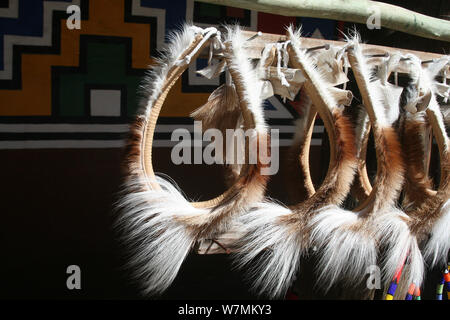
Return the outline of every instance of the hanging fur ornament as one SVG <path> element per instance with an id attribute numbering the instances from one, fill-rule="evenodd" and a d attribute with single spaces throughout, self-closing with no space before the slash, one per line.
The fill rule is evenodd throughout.
<path id="1" fill-rule="evenodd" d="M 432 84 L 436 83 L 434 79 L 445 61 L 445 57 L 426 68 L 422 68 L 420 60 L 413 55 L 409 55 L 402 59 L 413 66 L 411 72 L 412 82 L 405 90 L 405 112 L 402 118 L 402 147 L 406 160 L 405 189 L 403 203 L 405 213 L 412 218 L 408 222 L 411 232 L 417 239 L 417 243 L 422 243 L 429 234 L 422 229 L 429 227 L 429 220 L 433 216 L 432 212 L 441 205 L 444 199 L 448 199 L 448 193 L 445 197 L 445 190 L 441 192 L 440 196 L 436 196 L 436 192 L 431 189 L 432 183 L 428 175 L 428 161 L 431 138 L 431 133 L 425 110 L 431 105 L 436 105 L 435 97 L 432 91 Z M 411 273 L 408 261 L 404 267 L 401 262 L 393 281 L 397 290 L 393 290 L 391 285 L 386 293 L 390 299 L 404 299 L 406 293 L 411 286 L 419 287 L 404 280 L 401 273 L 405 274 Z M 396 65 L 387 63 L 384 68 L 379 68 L 377 75 L 382 83 L 386 83 L 389 75 Z M 362 177 L 368 177 L 365 164 L 359 167 L 359 180 L 361 185 Z M 441 162 L 443 175 L 449 170 L 445 168 L 447 161 L 441 153 Z M 434 118 L 438 119 L 443 117 L 436 113 L 434 106 L 428 112 L 435 114 Z M 442 122 L 435 119 L 435 131 L 442 131 L 438 124 Z M 367 147 L 367 138 L 360 145 L 364 151 Z M 437 141 L 445 141 L 449 140 L 440 133 L 440 137 Z M 369 128 L 365 127 L 363 135 L 368 138 Z M 362 187 L 370 192 L 371 188 L 370 182 L 367 182 L 367 187 Z M 446 252 L 441 260 L 445 265 L 447 256 Z M 447 252 L 442 242 L 438 247 Z M 440 150 L 446 150 L 447 146 L 440 146 Z M 436 92 L 442 88 L 434 87 Z M 446 227 L 444 221 L 443 226 L 443 231 Z M 418 232 L 421 227 L 422 231 Z"/>
<path id="2" fill-rule="evenodd" d="M 450 63 L 450 59 L 445 57 L 432 63 L 427 67 L 423 67 L 420 60 L 413 55 L 409 55 L 409 61 L 411 65 L 411 76 L 413 86 L 419 89 L 413 92 L 424 92 L 424 96 L 427 96 L 425 114 L 422 112 L 418 115 L 407 115 L 404 138 L 405 140 L 406 154 L 411 161 L 409 168 L 411 172 L 409 185 L 416 184 L 408 190 L 414 194 L 408 197 L 410 202 L 405 209 L 406 213 L 414 219 L 411 226 L 419 241 L 424 244 L 423 253 L 425 258 L 431 267 L 438 266 L 446 266 L 450 247 L 450 183 L 449 179 L 450 167 L 450 142 L 446 132 L 443 116 L 436 99 L 439 88 L 435 79 L 440 70 Z M 423 136 L 423 132 L 416 132 L 424 127 L 425 115 L 431 127 L 439 149 L 440 157 L 441 174 L 439 187 L 437 191 L 431 191 L 426 167 L 423 163 L 423 159 L 427 158 L 425 149 L 428 143 L 425 135 L 418 141 L 410 135 Z M 418 97 L 409 95 L 407 103 L 412 104 L 423 105 L 422 99 L 418 93 Z M 415 109 L 420 110 L 420 106 Z"/>
<path id="3" fill-rule="evenodd" d="M 371 126 L 368 113 L 363 108 L 359 115 L 360 124 L 357 128 L 357 135 L 359 138 L 358 146 L 361 150 L 359 154 L 359 160 L 358 173 L 354 190 L 358 191 L 355 194 L 361 203 L 367 200 L 372 191 L 372 186 L 367 174 L 367 170 L 365 160 L 369 134 Z M 394 53 L 387 57 L 382 59 L 381 63 L 375 69 L 372 80 L 383 88 L 384 96 L 382 100 L 385 106 L 394 106 L 398 105 L 400 95 L 403 89 L 388 82 L 389 77 L 393 71 L 399 67 L 402 60 L 409 60 L 399 54 Z M 417 285 L 405 282 L 400 280 L 401 276 L 410 273 L 409 262 L 406 257 L 398 262 L 399 266 L 397 268 L 391 283 L 389 286 L 385 286 L 385 295 L 386 299 L 403 299 L 410 285 Z M 393 108 L 392 114 L 387 113 L 387 119 L 395 120 L 398 116 L 398 108 Z M 410 162 L 410 156 L 406 156 L 406 167 L 408 170 Z M 409 175 L 407 171 L 405 177 L 407 183 Z M 420 139 L 416 134 L 413 139 Z M 405 269 L 405 261 L 408 265 Z M 421 198 L 425 195 L 421 193 Z"/>
<path id="4" fill-rule="evenodd" d="M 255 164 L 244 164 L 236 181 L 223 195 L 209 201 L 192 203 L 169 181 L 154 174 L 152 163 L 152 147 L 154 130 L 159 113 L 167 94 L 189 64 L 212 42 L 219 44 L 235 87 L 241 110 L 244 127 L 255 129 L 255 138 L 259 145 L 267 139 L 266 128 L 261 110 L 261 101 L 259 95 L 259 83 L 253 69 L 242 48 L 244 40 L 238 27 L 228 28 L 225 42 L 221 42 L 219 32 L 214 28 L 203 29 L 187 24 L 183 29 L 170 35 L 168 45 L 162 56 L 150 70 L 145 89 L 147 97 L 141 113 L 133 125 L 127 148 L 127 176 L 125 187 L 117 206 L 119 213 L 116 224 L 123 242 L 129 250 L 129 260 L 128 265 L 135 279 L 141 286 L 144 295 L 152 295 L 161 293 L 168 288 L 175 278 L 182 263 L 197 240 L 204 237 L 212 238 L 226 231 L 233 219 L 263 197 L 267 177 L 262 174 L 263 166 L 258 158 Z"/>
<path id="5" fill-rule="evenodd" d="M 407 279 L 420 285 L 422 280 L 423 268 L 422 258 L 415 239 L 411 234 L 406 222 L 409 218 L 394 206 L 403 183 L 404 166 L 399 142 L 392 125 L 398 115 L 398 106 L 389 99 L 389 87 L 383 85 L 379 80 L 371 81 L 372 76 L 367 62 L 362 52 L 358 36 L 348 41 L 351 45 L 347 55 L 354 74 L 373 128 L 377 157 L 377 173 L 374 186 L 368 198 L 353 211 L 344 210 L 334 206 L 323 208 L 320 212 L 311 222 L 313 228 L 312 237 L 312 242 L 318 246 L 320 258 L 318 267 L 320 271 L 319 278 L 330 285 L 334 283 L 340 278 L 344 278 L 348 281 L 355 284 L 362 284 L 370 267 L 378 264 L 382 266 L 383 278 L 383 283 L 388 284 L 394 275 L 400 262 L 409 254 L 411 269 Z M 364 288 L 362 294 L 367 297 L 371 296 L 369 288 Z"/>
<path id="6" fill-rule="evenodd" d="M 324 81 L 319 72 L 309 59 L 307 68 L 300 68 L 301 64 L 298 52 L 304 57 L 309 57 L 308 53 L 297 46 L 292 45 L 292 37 L 299 37 L 290 30 L 291 36 L 291 41 L 284 46 L 288 53 L 291 66 L 297 69 L 301 69 L 306 80 L 304 87 L 327 127 L 328 136 L 332 142 L 330 164 L 327 175 L 321 186 L 313 196 L 305 201 L 289 208 L 283 208 L 277 205 L 267 203 L 263 204 L 241 216 L 241 220 L 246 228 L 245 233 L 238 245 L 239 249 L 235 256 L 236 267 L 249 267 L 248 273 L 253 282 L 253 286 L 261 294 L 266 293 L 270 298 L 282 297 L 290 285 L 299 268 L 300 257 L 310 249 L 310 233 L 309 222 L 320 208 L 332 204 L 340 204 L 348 193 L 356 165 L 353 129 L 351 123 L 342 113 L 341 102 L 337 97 L 348 96 L 348 91 L 344 94 Z"/>
<path id="7" fill-rule="evenodd" d="M 368 179 L 365 163 L 365 156 L 370 128 L 370 123 L 368 115 L 363 106 L 360 107 L 356 130 L 356 137 L 357 155 L 359 159 L 358 166 L 358 176 L 354 185 L 352 186 L 358 198 L 362 203 L 370 195 L 372 188 L 369 178 Z M 379 64 L 374 78 L 379 80 L 381 85 L 389 88 L 389 95 L 386 95 L 384 100 L 395 105 L 395 101 L 398 101 L 403 88 L 392 85 L 387 81 L 391 72 L 397 68 L 401 58 L 401 56 L 397 54 L 393 54 Z M 311 181 L 308 168 L 309 165 L 308 161 L 300 161 L 300 166 L 305 174 L 306 181 Z M 311 192 L 307 187 L 310 196 L 315 192 L 313 188 Z M 300 155 L 304 154 L 304 149 L 301 149 Z M 394 118 L 398 115 L 395 114 L 390 117 Z"/>
<path id="8" fill-rule="evenodd" d="M 270 199 L 265 200 L 254 204 L 252 208 L 240 216 L 238 220 L 235 224 L 236 230 L 233 230 L 235 234 L 245 233 L 248 237 L 251 232 L 251 226 L 255 224 L 262 224 L 281 215 L 285 216 L 292 212 L 289 209 L 281 204 L 274 202 Z M 265 265 L 264 268 L 259 268 L 259 264 L 256 265 L 256 270 L 251 274 L 259 274 L 263 280 L 256 279 L 254 283 L 254 288 L 260 293 L 266 292 L 269 296 L 273 297 L 282 295 L 287 289 L 289 285 L 289 281 L 278 281 L 277 270 L 282 272 L 281 278 L 291 279 L 295 271 L 295 265 L 292 269 L 287 265 L 281 271 L 277 266 L 279 259 L 275 258 L 270 261 L 269 265 Z M 247 243 L 243 246 L 240 239 L 238 244 L 234 243 L 234 251 L 246 251 L 247 245 L 252 247 L 252 243 L 257 244 L 256 250 L 250 252 L 245 257 L 238 254 L 242 259 L 237 264 L 241 266 L 249 264 L 251 260 L 257 256 L 260 249 L 264 249 L 271 246 L 272 241 L 278 241 L 283 234 L 276 234 L 276 230 L 265 229 L 261 234 L 251 234 L 251 239 L 247 237 Z M 208 123 L 220 127 L 223 120 L 221 117 L 221 112 L 214 113 L 213 110 L 220 108 L 221 102 L 211 100 L 193 113 L 197 117 L 203 117 L 203 115 L 208 115 Z M 270 55 L 271 50 L 267 50 L 261 59 L 256 69 L 260 84 L 263 81 L 273 80 L 273 77 L 267 77 L 267 68 L 270 68 L 271 61 L 275 59 Z M 240 115 L 243 111 L 239 111 L 239 116 L 237 112 L 233 112 L 233 115 L 224 127 L 240 127 Z M 235 175 L 240 173 L 242 169 L 238 166 L 231 166 Z M 249 89 L 256 93 L 259 92 L 249 84 Z M 296 248 L 291 248 L 290 252 L 294 252 Z M 259 82 L 255 80 L 255 84 Z M 226 150 L 227 153 L 231 150 Z"/>

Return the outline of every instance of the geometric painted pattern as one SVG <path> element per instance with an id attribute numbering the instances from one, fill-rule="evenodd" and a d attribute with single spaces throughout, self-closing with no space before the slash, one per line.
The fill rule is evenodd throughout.
<path id="1" fill-rule="evenodd" d="M 164 0 L 55 0 L 15 1 L 0 1 L 0 148 L 114 148 L 122 146 L 130 121 L 136 113 L 139 97 L 139 85 L 152 58 L 163 45 L 167 31 L 179 27 L 185 19 L 199 26 L 208 26 L 236 22 L 250 30 L 284 34 L 283 25 L 300 22 L 300 18 L 284 17 L 217 5 L 212 5 L 189 0 L 170 1 Z M 193 120 L 188 115 L 207 100 L 209 94 L 224 78 L 209 80 L 196 75 L 195 70 L 203 66 L 206 62 L 200 59 L 188 69 L 174 86 L 165 103 L 155 132 L 155 146 L 171 146 L 170 135 L 174 129 L 182 127 L 192 129 Z M 298 115 L 290 103 L 284 103 L 277 97 L 272 97 L 266 103 L 266 116 L 271 127 L 280 129 L 281 145 L 290 145 L 294 132 L 293 121 Z M 334 37 L 336 25 L 334 21 L 317 19 L 308 21 L 302 21 L 304 30 L 319 30 L 326 37 Z M 69 5 L 78 5 L 81 11 L 81 29 L 70 29 L 65 26 L 69 15 L 66 10 Z M 315 129 L 313 144 L 320 144 L 323 127 L 319 126 Z M 101 104 L 111 105 L 108 109 Z"/>

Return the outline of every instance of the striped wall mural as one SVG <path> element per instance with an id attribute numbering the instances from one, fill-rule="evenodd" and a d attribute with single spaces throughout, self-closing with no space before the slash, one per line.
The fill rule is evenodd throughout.
<path id="1" fill-rule="evenodd" d="M 179 26 L 184 21 L 193 21 L 195 25 L 206 26 L 237 22 L 249 30 L 284 34 L 283 26 L 301 22 L 307 36 L 336 38 L 336 22 L 328 20 L 291 18 L 228 7 L 206 4 L 190 0 L 169 1 L 155 0 L 74 0 L 70 1 L 10 0 L 0 2 L 0 149 L 73 148 L 118 148 L 123 146 L 128 126 L 137 110 L 139 98 L 139 86 L 146 69 L 163 44 L 168 31 Z M 195 71 L 206 63 L 199 58 L 176 84 L 167 98 L 156 129 L 155 147 L 167 147 L 176 143 L 170 141 L 171 133 L 176 128 L 193 128 L 193 121 L 188 115 L 207 100 L 209 94 L 223 79 L 208 80 L 197 75 Z M 280 130 L 280 146 L 290 145 L 294 134 L 294 120 L 298 117 L 295 102 L 283 102 L 279 97 L 275 96 L 266 101 L 265 105 L 268 121 L 272 128 Z M 77 5 L 81 11 L 81 29 L 70 29 L 65 25 L 70 13 L 65 12 L 69 5 Z M 319 120 L 314 130 L 312 145 L 321 145 L 323 126 Z"/>

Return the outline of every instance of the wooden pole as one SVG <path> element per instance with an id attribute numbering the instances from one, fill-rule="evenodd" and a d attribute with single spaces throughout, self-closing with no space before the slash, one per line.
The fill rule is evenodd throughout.
<path id="1" fill-rule="evenodd" d="M 427 38 L 450 42 L 450 21 L 436 18 L 425 15 L 397 6 L 376 1 L 364 0 L 253 0 L 199 0 L 197 1 L 208 3 L 229 6 L 287 16 L 311 17 L 353 22 L 366 24 L 370 17 L 375 14 L 379 13 L 380 26 L 422 37 Z"/>

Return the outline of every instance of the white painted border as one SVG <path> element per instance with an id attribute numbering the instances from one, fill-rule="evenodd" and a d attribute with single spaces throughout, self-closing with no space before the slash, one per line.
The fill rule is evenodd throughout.
<path id="1" fill-rule="evenodd" d="M 0 133 L 53 133 L 58 132 L 71 133 L 78 132 L 82 133 L 93 132 L 119 133 L 123 132 L 127 132 L 129 129 L 129 125 L 125 124 L 106 124 L 108 125 L 100 124 L 0 124 Z"/>
<path id="2" fill-rule="evenodd" d="M 28 141 L 0 141 L 0 150 L 34 149 L 96 149 L 117 148 L 121 148 L 125 146 L 125 140 L 30 140 Z M 167 140 L 155 140 L 153 146 L 157 148 L 164 147 L 174 147 L 178 142 Z M 279 146 L 282 147 L 290 146 L 292 143 L 292 139 L 279 139 Z M 321 139 L 311 139 L 311 146 L 321 146 Z"/>
<path id="3" fill-rule="evenodd" d="M 5 18 L 18 18 L 18 7 L 19 9 L 18 2 L 20 0 L 10 0 L 9 3 L 9 8 L 0 8 L 0 17 Z"/>
<path id="4" fill-rule="evenodd" d="M 0 149 L 61 149 L 84 148 L 122 148 L 125 144 L 125 140 L 32 140 L 28 141 L 0 141 Z"/>
<path id="5" fill-rule="evenodd" d="M 157 32 L 156 47 L 159 51 L 161 49 L 164 43 L 165 33 L 165 27 L 166 11 L 165 9 L 145 7 L 141 6 L 141 0 L 132 0 L 132 14 L 133 16 L 156 17 L 157 21 Z"/>
<path id="6" fill-rule="evenodd" d="M 0 124 L 0 133 L 78 133 L 76 132 L 83 133 L 101 132 L 108 133 L 121 133 L 128 132 L 129 128 L 130 128 L 128 124 Z M 194 126 L 190 124 L 158 124 L 156 127 L 155 132 L 164 133 L 171 132 L 174 130 L 183 128 L 193 132 Z M 295 133 L 296 127 L 293 125 L 271 125 L 270 129 L 277 129 L 283 133 Z M 320 133 L 324 132 L 324 126 L 320 125 L 315 125 L 313 131 L 315 133 Z"/>

